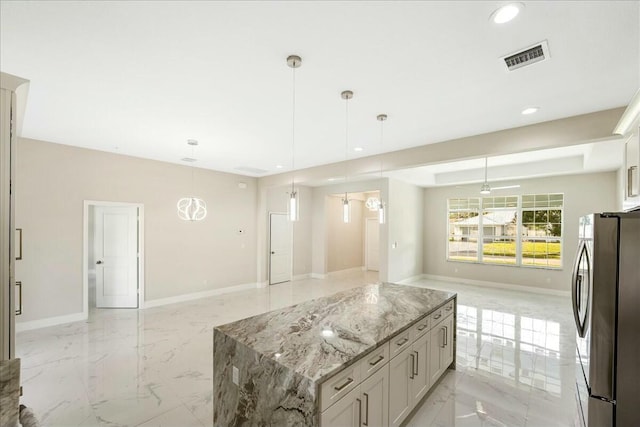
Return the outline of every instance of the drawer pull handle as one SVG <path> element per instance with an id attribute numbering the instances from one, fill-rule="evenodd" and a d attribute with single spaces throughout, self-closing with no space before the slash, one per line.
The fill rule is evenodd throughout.
<path id="1" fill-rule="evenodd" d="M 452 310 L 452 306 L 449 306 L 444 309 L 447 311 L 451 311 Z"/>
<path id="2" fill-rule="evenodd" d="M 441 347 L 444 348 L 446 347 L 446 331 L 445 327 L 441 327 L 440 330 L 443 334 L 442 343 Z"/>
<path id="3" fill-rule="evenodd" d="M 360 427 L 362 424 L 362 403 L 361 399 L 357 398 L 356 399 L 357 401 L 359 406 L 358 413 L 358 427 Z"/>
<path id="4" fill-rule="evenodd" d="M 369 397 L 367 393 L 363 393 L 364 396 L 366 400 L 365 401 L 365 413 L 366 419 L 362 424 L 362 425 L 367 426 L 369 425 L 369 414 L 368 416 L 369 408 Z"/>
<path id="5" fill-rule="evenodd" d="M 415 357 L 413 353 L 410 354 L 411 360 L 411 365 L 409 378 L 412 379 L 414 379 L 415 365 Z"/>
<path id="6" fill-rule="evenodd" d="M 416 329 L 419 331 L 420 331 L 424 330 L 427 326 L 426 322 L 425 324 L 421 325 Z"/>
<path id="7" fill-rule="evenodd" d="M 379 355 L 377 359 L 375 361 L 371 362 L 368 363 L 372 366 L 378 365 L 377 364 L 384 359 L 384 357 L 383 355 Z"/>
<path id="8" fill-rule="evenodd" d="M 334 389 L 338 391 L 340 391 L 342 390 L 349 385 L 354 381 L 353 379 L 349 377 L 345 383 L 339 386 L 335 386 Z"/>
<path id="9" fill-rule="evenodd" d="M 419 373 L 419 353 L 416 351 L 414 351 L 414 352 L 416 356 L 415 370 L 414 374 L 416 377 Z"/>
<path id="10" fill-rule="evenodd" d="M 445 338 L 444 341 L 444 345 L 446 346 L 448 345 L 448 341 L 447 337 L 448 333 L 448 328 L 446 325 L 444 328 L 445 332 L 444 337 Z"/>
<path id="11" fill-rule="evenodd" d="M 438 313 L 438 314 L 434 316 L 435 321 L 436 320 L 440 318 L 441 318 L 442 314 L 441 316 L 441 313 Z"/>
<path id="12" fill-rule="evenodd" d="M 404 338 L 396 343 L 399 346 L 401 346 L 408 342 L 408 338 L 404 337 L 406 338 Z"/>

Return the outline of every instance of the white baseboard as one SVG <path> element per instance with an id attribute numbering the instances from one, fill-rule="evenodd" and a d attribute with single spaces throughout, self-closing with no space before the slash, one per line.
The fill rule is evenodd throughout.
<path id="1" fill-rule="evenodd" d="M 327 274 L 315 273 L 311 273 L 311 276 L 309 276 L 313 279 L 325 279 L 327 278 Z"/>
<path id="2" fill-rule="evenodd" d="M 470 285 L 503 289 L 515 291 L 521 291 L 542 294 L 566 297 L 570 297 L 570 292 L 551 289 L 517 285 L 499 282 L 483 281 L 457 277 L 432 275 L 430 274 L 424 274 L 420 277 L 423 279 L 435 280 L 447 282 L 452 282 Z"/>
<path id="3" fill-rule="evenodd" d="M 394 281 L 393 283 L 402 284 L 410 284 L 421 279 L 425 278 L 423 274 L 419 274 L 419 275 L 412 276 L 398 281 Z"/>
<path id="4" fill-rule="evenodd" d="M 267 281 L 260 281 L 262 282 L 257 282 L 257 288 L 266 288 L 269 284 L 269 282 Z"/>
<path id="5" fill-rule="evenodd" d="M 88 316 L 81 312 L 68 315 L 59 316 L 46 318 L 30 321 L 20 322 L 16 322 L 15 328 L 17 333 L 25 331 L 43 328 L 68 323 L 86 320 Z"/>
<path id="6" fill-rule="evenodd" d="M 145 301 L 144 307 L 145 309 L 155 307 L 176 303 L 214 296 L 239 291 L 259 288 L 261 283 L 252 283 L 244 284 L 221 288 L 218 288 L 206 291 L 184 294 L 171 297 Z"/>
<path id="7" fill-rule="evenodd" d="M 295 281 L 308 279 L 312 277 L 311 273 L 304 273 L 306 274 L 294 275 L 292 280 Z"/>
<path id="8" fill-rule="evenodd" d="M 362 272 L 364 268 L 364 267 L 360 266 L 359 267 L 355 267 L 346 269 L 329 272 L 326 276 L 331 277 L 341 276 L 342 275 L 354 272 Z"/>

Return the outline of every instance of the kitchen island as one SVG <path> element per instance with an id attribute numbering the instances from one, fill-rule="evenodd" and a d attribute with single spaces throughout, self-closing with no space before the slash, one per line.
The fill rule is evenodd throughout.
<path id="1" fill-rule="evenodd" d="M 455 367 L 455 328 L 456 294 L 413 286 L 384 283 L 355 288 L 217 327 L 213 339 L 213 386 L 214 426 L 317 426 L 358 425 L 364 421 L 369 426 L 399 426 L 448 368 Z"/>

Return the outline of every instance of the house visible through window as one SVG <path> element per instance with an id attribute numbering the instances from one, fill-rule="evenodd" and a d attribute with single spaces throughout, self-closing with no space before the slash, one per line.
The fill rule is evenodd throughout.
<path id="1" fill-rule="evenodd" d="M 505 265 L 553 268 L 561 268 L 563 194 L 537 194 L 535 195 L 486 197 L 480 198 L 457 198 L 448 200 L 448 261 L 463 261 Z"/>

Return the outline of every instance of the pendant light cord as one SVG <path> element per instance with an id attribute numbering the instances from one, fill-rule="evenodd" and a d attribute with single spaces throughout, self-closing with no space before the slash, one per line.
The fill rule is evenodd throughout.
<path id="1" fill-rule="evenodd" d="M 348 143 L 349 121 L 349 98 L 346 98 L 345 103 L 345 172 L 344 170 L 345 176 L 345 183 L 347 182 L 348 178 Z"/>
<path id="2" fill-rule="evenodd" d="M 489 158 L 485 157 L 485 179 L 484 181 L 486 185 L 487 182 L 487 175 L 488 163 L 488 159 Z"/>
<path id="3" fill-rule="evenodd" d="M 380 156 L 380 169 L 379 176 L 380 174 L 380 179 L 382 179 L 383 165 L 383 153 L 384 129 L 384 120 L 380 120 L 380 149 L 381 147 Z"/>
<path id="4" fill-rule="evenodd" d="M 295 77 L 296 67 L 292 67 L 292 193 L 294 192 L 295 174 L 295 123 L 296 101 L 296 82 Z"/>

